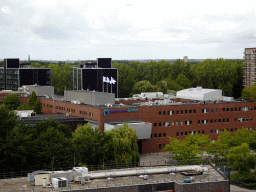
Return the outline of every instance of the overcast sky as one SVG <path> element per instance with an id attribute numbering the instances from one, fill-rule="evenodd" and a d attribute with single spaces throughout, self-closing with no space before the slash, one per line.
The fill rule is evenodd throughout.
<path id="1" fill-rule="evenodd" d="M 182 59 L 185 55 L 190 59 L 242 58 L 244 49 L 250 47 L 256 47 L 256 1 L 236 1 L 222 0 L 207 1 L 147 0 L 118 0 L 114 1 L 110 0 L 42 0 L 0 0 L 0 58 L 14 58 L 27 59 L 29 53 L 32 60 L 40 59 L 53 60 L 78 60 L 95 59 L 99 57 L 110 57 L 114 60 L 123 59 Z"/>

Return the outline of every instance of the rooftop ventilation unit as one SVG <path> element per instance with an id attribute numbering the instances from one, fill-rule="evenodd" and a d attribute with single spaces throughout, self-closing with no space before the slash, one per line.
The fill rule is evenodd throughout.
<path id="1" fill-rule="evenodd" d="M 59 177 L 57 178 L 52 178 L 52 184 L 55 189 L 58 188 L 63 188 L 68 186 L 67 179 L 64 177 Z"/>

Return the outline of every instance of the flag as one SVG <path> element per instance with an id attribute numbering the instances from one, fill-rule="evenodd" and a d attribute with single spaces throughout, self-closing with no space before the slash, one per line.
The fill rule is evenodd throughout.
<path id="1" fill-rule="evenodd" d="M 111 83 L 110 79 L 107 77 L 106 76 L 107 80 L 106 82 L 108 83 Z"/>
<path id="2" fill-rule="evenodd" d="M 103 76 L 103 82 L 108 82 L 108 78 Z"/>
<path id="3" fill-rule="evenodd" d="M 114 78 L 111 77 L 110 85 L 111 84 L 115 84 L 115 82 L 116 82 Z"/>

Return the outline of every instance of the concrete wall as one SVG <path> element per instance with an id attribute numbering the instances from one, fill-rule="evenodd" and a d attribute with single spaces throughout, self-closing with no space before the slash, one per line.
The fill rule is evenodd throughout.
<path id="1" fill-rule="evenodd" d="M 135 130 L 137 135 L 138 135 L 138 139 L 147 139 L 151 138 L 152 124 L 153 123 L 128 123 L 128 126 Z M 114 127 L 115 129 L 122 126 L 123 125 L 115 125 Z"/>
<path id="2" fill-rule="evenodd" d="M 175 183 L 174 190 L 176 192 L 181 192 L 185 191 L 194 192 L 209 192 L 221 190 L 224 192 L 229 192 L 229 181 L 216 181 L 212 182 L 197 183 L 183 184 Z"/>
<path id="3" fill-rule="evenodd" d="M 119 191 L 126 192 L 144 192 L 163 191 L 168 190 L 178 192 L 209 192 L 221 190 L 224 192 L 229 192 L 229 185 L 228 181 L 218 181 L 214 182 L 196 183 L 184 184 L 180 184 L 172 182 L 166 183 L 148 184 L 140 185 L 126 186 L 118 187 L 102 188 L 98 188 L 82 190 L 74 190 L 77 192 L 121 192 Z"/>
<path id="4" fill-rule="evenodd" d="M 36 86 L 30 85 L 29 88 L 29 92 L 31 95 L 33 91 L 35 91 L 37 96 L 43 96 L 48 95 L 50 98 L 52 94 L 53 96 L 54 94 L 54 87 L 52 86 Z"/>
<path id="5" fill-rule="evenodd" d="M 82 103 L 92 105 L 105 105 L 106 103 L 115 104 L 115 94 L 113 93 L 94 92 L 88 91 L 78 91 L 72 90 L 74 91 L 64 91 L 64 99 L 67 101 L 78 100 Z"/>

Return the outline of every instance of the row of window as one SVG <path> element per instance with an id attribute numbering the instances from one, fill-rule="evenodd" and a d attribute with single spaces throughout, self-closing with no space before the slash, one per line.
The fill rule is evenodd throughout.
<path id="1" fill-rule="evenodd" d="M 176 122 L 169 122 L 157 123 L 159 124 L 155 123 L 154 122 L 154 127 L 159 126 L 160 128 L 163 124 L 164 128 L 166 126 L 168 126 L 173 125 L 171 126 L 178 125 L 183 125 L 185 123 L 185 125 L 191 125 L 192 123 L 192 121 L 184 121 L 184 122 L 182 121 L 178 121 Z M 229 122 L 229 118 L 225 119 L 224 117 L 223 119 L 219 119 L 203 120 L 198 120 L 198 125 L 202 123 L 202 124 L 215 123 L 222 123 L 220 122 L 224 123 L 227 122 L 227 123 Z M 252 121 L 252 117 L 243 117 L 241 118 L 234 118 L 234 121 L 237 122 L 237 121 L 241 122 L 246 121 L 250 121 L 248 120 Z"/>
<path id="2" fill-rule="evenodd" d="M 57 106 L 56 105 L 55 109 L 65 111 L 66 110 L 68 112 L 75 113 L 75 109 L 68 108 Z M 45 104 L 44 102 L 43 107 L 52 108 L 53 108 L 53 105 Z M 85 115 L 87 115 L 87 112 L 83 111 L 80 111 L 80 114 Z M 93 117 L 93 113 L 89 112 L 89 116 L 92 117 Z"/>
<path id="3" fill-rule="evenodd" d="M 189 114 L 196 113 L 196 109 L 192 110 L 184 110 L 168 111 L 158 111 L 159 115 L 167 115 L 184 114 Z M 241 111 L 241 107 L 237 107 L 233 108 L 223 108 L 222 111 L 225 112 Z M 213 113 L 213 112 L 217 113 L 217 108 L 213 109 L 202 109 L 202 113 Z M 253 110 L 253 107 L 242 107 L 242 111 L 246 111 Z M 255 105 L 254 110 L 256 110 L 256 106 Z"/>
<path id="4" fill-rule="evenodd" d="M 166 133 L 161 134 L 163 133 L 156 134 L 158 133 L 155 133 L 154 136 L 154 138 L 160 137 L 164 136 L 162 137 L 166 137 Z M 151 133 L 151 137 L 152 139 L 152 135 Z"/>

